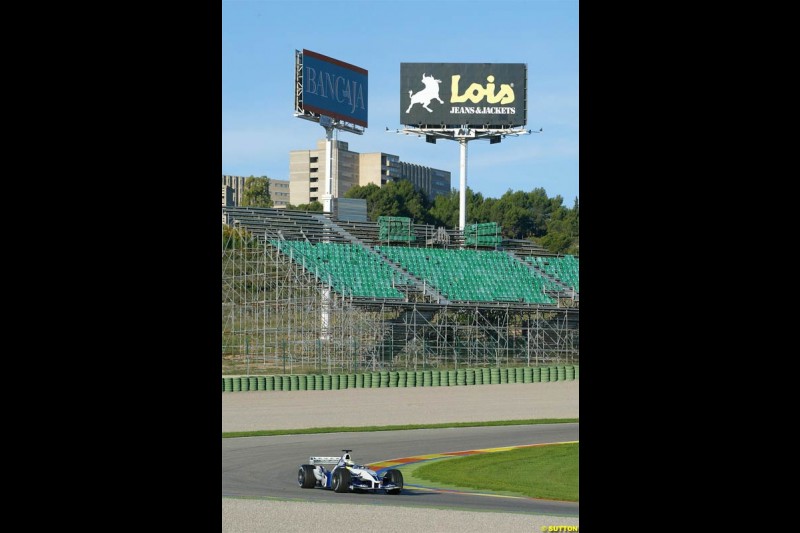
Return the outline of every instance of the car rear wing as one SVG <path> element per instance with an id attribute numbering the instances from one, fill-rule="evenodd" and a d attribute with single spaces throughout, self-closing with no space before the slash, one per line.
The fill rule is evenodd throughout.
<path id="1" fill-rule="evenodd" d="M 309 459 L 309 464 L 313 465 L 318 464 L 336 464 L 340 461 L 341 457 L 317 457 L 311 456 Z"/>

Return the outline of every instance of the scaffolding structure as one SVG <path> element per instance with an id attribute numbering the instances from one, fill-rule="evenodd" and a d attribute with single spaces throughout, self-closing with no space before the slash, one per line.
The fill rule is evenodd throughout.
<path id="1" fill-rule="evenodd" d="M 223 224 L 222 257 L 222 373 L 244 375 L 262 374 L 351 373 L 368 371 L 446 369 L 579 363 L 579 311 L 575 299 L 559 298 L 557 305 L 549 306 L 519 302 L 438 303 L 422 292 L 404 289 L 405 299 L 379 299 L 344 297 L 269 242 L 283 237 L 265 228 L 260 235 L 241 227 Z"/>

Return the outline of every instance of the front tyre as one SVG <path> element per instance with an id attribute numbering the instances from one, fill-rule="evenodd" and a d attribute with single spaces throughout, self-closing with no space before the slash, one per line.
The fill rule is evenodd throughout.
<path id="1" fill-rule="evenodd" d="M 301 466 L 298 472 L 298 483 L 300 487 L 305 488 L 314 488 L 316 484 L 316 479 L 314 475 L 314 466 L 306 464 Z"/>
<path id="2" fill-rule="evenodd" d="M 331 482 L 332 488 L 335 492 L 340 493 L 344 493 L 348 491 L 350 484 L 350 471 L 345 468 L 338 468 L 333 474 Z"/>
<path id="3" fill-rule="evenodd" d="M 384 483 L 390 483 L 395 484 L 397 488 L 386 490 L 387 494 L 394 495 L 400 494 L 403 486 L 403 477 L 402 472 L 396 469 L 391 469 L 386 471 L 384 478 Z"/>

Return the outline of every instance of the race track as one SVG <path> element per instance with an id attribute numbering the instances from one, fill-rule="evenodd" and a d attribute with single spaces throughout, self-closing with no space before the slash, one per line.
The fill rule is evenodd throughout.
<path id="1" fill-rule="evenodd" d="M 385 506 L 412 506 L 473 511 L 477 510 L 571 517 L 579 517 L 579 503 L 435 491 L 418 489 L 406 486 L 400 495 L 393 496 L 380 493 L 353 493 L 339 494 L 324 489 L 301 489 L 297 483 L 297 472 L 300 464 L 306 463 L 311 455 L 339 456 L 344 448 L 351 449 L 357 463 L 368 464 L 412 456 L 510 446 L 579 441 L 579 425 L 575 423 L 561 424 L 409 430 L 366 433 L 338 433 L 236 438 L 222 439 L 222 497 L 274 499 L 321 503 L 352 503 Z"/>

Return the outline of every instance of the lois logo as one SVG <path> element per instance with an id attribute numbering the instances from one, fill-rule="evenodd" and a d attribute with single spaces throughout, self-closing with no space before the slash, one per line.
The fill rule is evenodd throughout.
<path id="1" fill-rule="evenodd" d="M 414 95 L 412 90 L 409 90 L 409 94 L 411 101 L 406 113 L 410 113 L 411 108 L 415 103 L 419 103 L 424 108 L 430 112 L 434 111 L 427 106 L 434 98 L 444 105 L 444 103 L 439 96 L 439 86 L 441 80 L 436 79 L 432 76 L 426 76 L 423 72 L 422 82 L 425 86 L 425 88 Z"/>
<path id="2" fill-rule="evenodd" d="M 459 94 L 459 87 L 460 75 L 453 75 L 451 79 L 451 103 L 462 103 L 468 100 L 474 103 L 478 103 L 485 97 L 488 103 L 493 104 L 505 104 L 513 102 L 515 98 L 513 85 L 505 84 L 501 84 L 499 92 L 495 93 L 495 78 L 492 74 L 487 77 L 487 83 L 485 88 L 477 83 L 473 83 L 465 90 L 463 94 Z"/>

